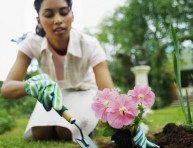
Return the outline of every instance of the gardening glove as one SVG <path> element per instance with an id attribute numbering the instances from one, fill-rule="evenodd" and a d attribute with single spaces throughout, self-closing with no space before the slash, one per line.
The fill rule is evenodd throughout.
<path id="1" fill-rule="evenodd" d="M 134 136 L 133 140 L 136 146 L 140 147 L 141 148 L 159 148 L 159 146 L 147 140 L 146 136 L 145 135 L 145 134 L 140 127 L 141 126 L 138 126 L 135 137 Z"/>
<path id="2" fill-rule="evenodd" d="M 28 34 L 29 33 L 23 33 L 22 36 L 11 39 L 11 41 L 16 43 L 19 44 L 24 40 L 25 40 Z"/>
<path id="3" fill-rule="evenodd" d="M 57 83 L 51 80 L 48 76 L 49 75 L 43 74 L 38 75 L 34 76 L 29 79 L 25 81 L 24 88 L 25 93 L 32 96 L 37 99 L 40 103 L 42 103 L 46 111 L 50 111 L 52 107 L 59 115 L 62 116 L 63 112 L 68 109 L 63 105 L 62 98 L 62 94 L 59 87 Z"/>

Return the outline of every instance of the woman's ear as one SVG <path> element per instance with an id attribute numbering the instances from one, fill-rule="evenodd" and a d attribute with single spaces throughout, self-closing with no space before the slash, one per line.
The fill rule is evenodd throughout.
<path id="1" fill-rule="evenodd" d="M 42 28 L 39 17 L 36 17 L 37 22 L 37 26 L 40 28 Z"/>

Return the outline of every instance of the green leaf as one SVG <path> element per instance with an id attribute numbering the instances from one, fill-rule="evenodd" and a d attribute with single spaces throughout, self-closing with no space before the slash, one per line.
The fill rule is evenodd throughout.
<path id="1" fill-rule="evenodd" d="M 179 50 L 179 45 L 177 39 L 176 33 L 174 29 L 173 25 L 171 25 L 171 31 L 172 35 L 175 48 L 176 51 L 180 51 Z M 178 52 L 178 53 L 179 53 L 180 52 Z"/>
<path id="2" fill-rule="evenodd" d="M 187 115 L 185 111 L 185 108 L 182 96 L 179 91 L 178 89 L 177 94 L 177 96 L 182 110 L 186 121 L 187 121 L 188 117 L 187 119 Z"/>
<path id="3" fill-rule="evenodd" d="M 180 59 L 179 44 L 176 34 L 176 33 L 172 25 L 171 26 L 171 31 L 174 44 L 174 54 L 173 59 L 174 71 L 176 79 L 177 87 L 178 88 L 177 95 L 182 110 L 186 121 L 186 126 L 190 128 L 192 128 L 192 120 L 190 106 L 188 94 L 186 89 L 186 95 L 187 109 L 187 114 L 185 110 L 186 108 L 184 105 L 183 97 L 182 93 L 181 82 L 180 65 Z"/>
<path id="4" fill-rule="evenodd" d="M 176 82 L 179 88 L 180 90 L 181 88 L 181 81 L 179 69 L 178 66 L 179 68 L 179 64 L 178 59 L 176 53 L 174 53 L 174 57 L 173 61 L 174 65 L 174 71 L 176 78 Z"/>
<path id="5" fill-rule="evenodd" d="M 114 133 L 115 135 L 116 129 L 113 128 L 107 124 L 106 125 L 106 126 L 103 132 L 103 136 L 106 137 L 112 136 Z"/>
<path id="6" fill-rule="evenodd" d="M 187 89 L 186 90 L 186 95 L 187 107 L 188 113 L 187 111 L 188 115 L 188 120 L 187 120 L 189 125 L 190 124 L 192 123 L 191 112 L 189 100 Z"/>

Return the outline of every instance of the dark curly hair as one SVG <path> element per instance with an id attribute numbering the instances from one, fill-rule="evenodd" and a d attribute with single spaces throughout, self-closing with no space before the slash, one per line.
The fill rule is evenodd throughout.
<path id="1" fill-rule="evenodd" d="M 34 3 L 34 7 L 38 15 L 39 15 L 40 8 L 43 1 L 44 0 L 35 0 Z M 45 32 L 43 28 L 38 28 L 40 27 L 36 26 L 36 30 L 35 30 L 37 35 L 42 36 L 40 37 L 44 37 L 46 33 Z M 72 0 L 65 0 L 70 8 L 72 7 Z"/>

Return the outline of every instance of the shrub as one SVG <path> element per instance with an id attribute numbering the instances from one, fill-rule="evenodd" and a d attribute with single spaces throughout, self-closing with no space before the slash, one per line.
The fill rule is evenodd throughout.
<path id="1" fill-rule="evenodd" d="M 15 121 L 12 116 L 8 115 L 6 111 L 0 110 L 0 134 L 4 133 L 4 132 L 12 129 L 15 125 Z"/>

